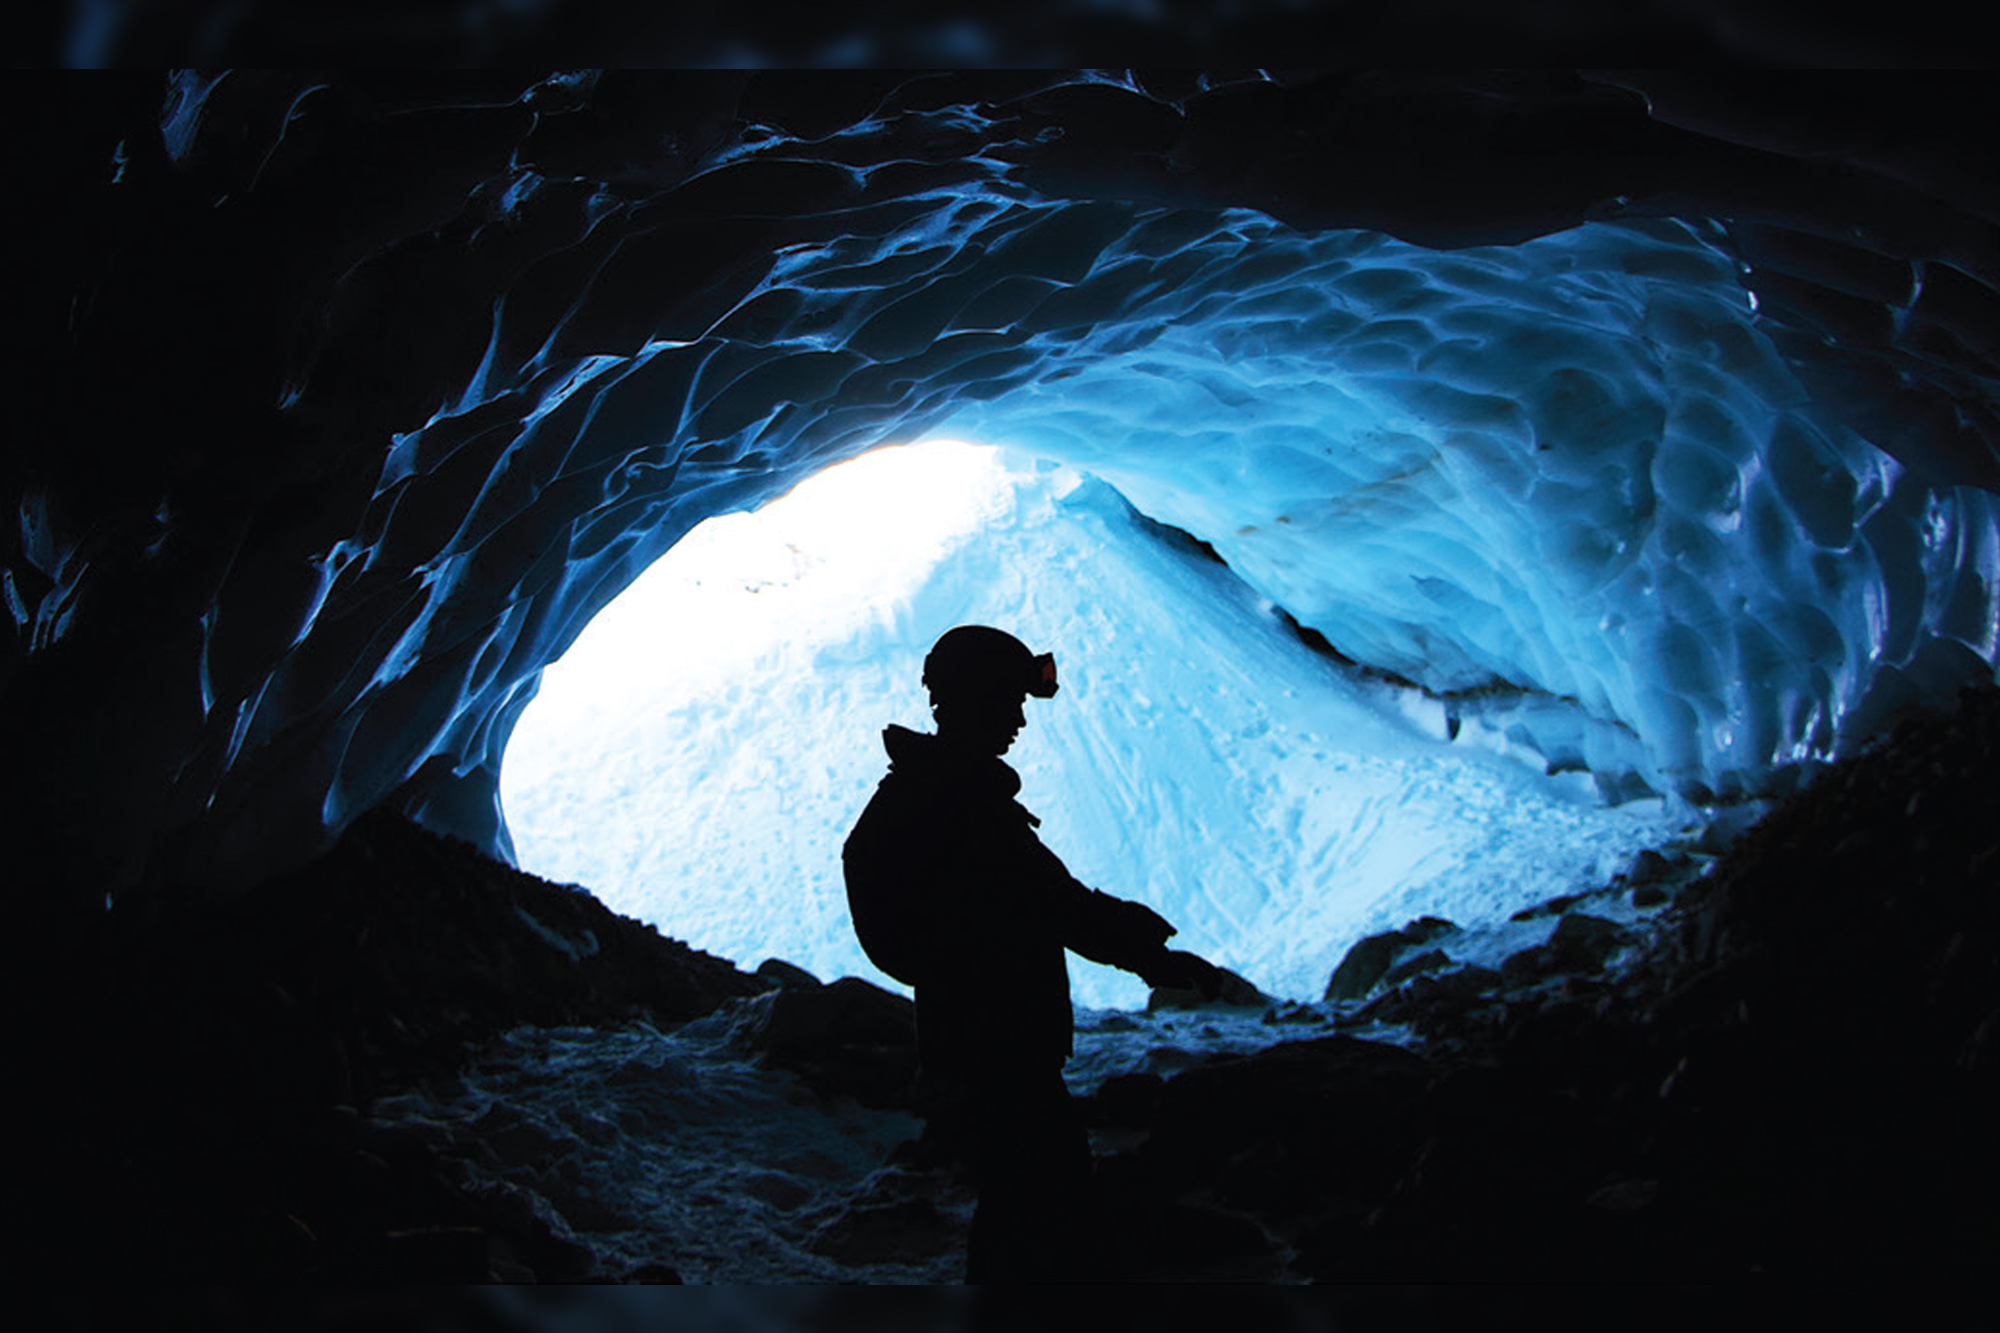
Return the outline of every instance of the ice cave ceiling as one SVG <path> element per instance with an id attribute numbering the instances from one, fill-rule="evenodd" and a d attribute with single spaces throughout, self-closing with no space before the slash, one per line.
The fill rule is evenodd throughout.
<path id="1" fill-rule="evenodd" d="M 611 596 L 704 516 L 776 495 L 813 469 L 948 423 L 1098 472 L 1154 517 L 1189 530 L 1342 655 L 1492 713 L 1557 765 L 1590 767 L 1608 793 L 1670 789 L 1701 800 L 1761 788 L 1920 696 L 1946 696 L 1995 657 L 2000 196 L 1972 81 L 1594 72 L 1206 76 L 1020 72 L 315 77 L 267 72 L 74 78 L 11 92 L 17 207 L 28 214 L 9 301 L 12 438 L 6 453 L 4 740 L 38 775 L 13 809 L 30 864 L 79 907 L 140 884 L 243 884 L 291 862 L 391 796 L 435 827 L 492 844 L 500 752 L 539 671 Z"/>

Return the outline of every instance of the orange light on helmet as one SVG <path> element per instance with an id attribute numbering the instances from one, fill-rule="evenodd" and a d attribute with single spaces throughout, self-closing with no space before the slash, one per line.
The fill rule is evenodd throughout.
<path id="1" fill-rule="evenodd" d="M 1055 660 L 1052 653 L 1044 653 L 1034 658 L 1032 663 L 1033 673 L 1027 692 L 1034 697 L 1045 699 L 1053 697 L 1057 693 L 1058 684 Z"/>

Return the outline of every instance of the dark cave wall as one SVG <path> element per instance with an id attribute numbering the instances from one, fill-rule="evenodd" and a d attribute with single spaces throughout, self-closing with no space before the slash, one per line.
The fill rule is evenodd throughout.
<path id="1" fill-rule="evenodd" d="M 504 74 L 363 77 L 114 75 L 21 81 L 7 117 L 26 231 L 13 253 L 9 370 L 18 417 L 6 456 L 0 745 L 31 758 L 34 779 L 11 811 L 43 907 L 87 912 L 134 886 L 244 885 L 307 856 L 363 810 L 392 797 L 434 826 L 493 843 L 499 747 L 537 672 L 601 604 L 705 513 L 749 503 L 817 467 L 937 417 L 955 394 L 996 393 L 1052 367 L 1094 327 L 1088 262 L 1143 207 L 1256 208 L 1299 228 L 1370 227 L 1428 246 L 1509 243 L 1605 215 L 1721 218 L 1744 255 L 1763 322 L 1809 388 L 1877 427 L 1870 438 L 1937 483 L 2000 487 L 1992 391 L 2000 273 L 1993 153 L 1973 81 L 1591 73 L 1135 78 L 1125 85 L 1057 73 L 759 75 L 729 72 L 564 79 Z M 943 218 L 979 240 L 948 259 L 876 258 L 830 294 L 759 290 L 782 248 L 894 237 Z M 964 208 L 1052 204 L 1031 226 L 981 233 Z M 1006 246 L 1028 286 L 948 280 Z M 567 392 L 600 358 L 620 358 L 619 393 Z M 946 327 L 975 298 L 992 305 L 973 328 Z M 623 364 L 660 339 L 678 343 L 628 373 Z"/>

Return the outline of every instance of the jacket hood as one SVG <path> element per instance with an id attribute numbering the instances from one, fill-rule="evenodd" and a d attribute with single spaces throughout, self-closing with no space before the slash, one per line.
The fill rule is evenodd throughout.
<path id="1" fill-rule="evenodd" d="M 1017 795 L 1021 786 L 1019 775 L 998 756 L 968 753 L 948 745 L 938 735 L 918 732 L 891 723 L 883 732 L 883 743 L 891 761 L 891 772 L 906 775 L 922 781 L 969 786 L 1009 799 Z"/>

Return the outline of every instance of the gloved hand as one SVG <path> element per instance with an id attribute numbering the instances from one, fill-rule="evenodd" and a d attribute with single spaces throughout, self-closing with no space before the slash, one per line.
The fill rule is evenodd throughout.
<path id="1" fill-rule="evenodd" d="M 1115 912 L 1120 931 L 1127 942 L 1127 948 L 1135 951 L 1163 941 L 1177 933 L 1177 929 L 1163 917 L 1145 905 L 1134 901 L 1116 899 L 1097 891 L 1097 897 L 1107 900 L 1111 910 Z"/>
<path id="2" fill-rule="evenodd" d="M 1140 975 L 1152 988 L 1194 990 L 1201 994 L 1204 1001 L 1212 1001 L 1221 994 L 1226 978 L 1223 972 L 1196 954 L 1181 950 L 1163 950 L 1159 958 L 1150 964 Z"/>

